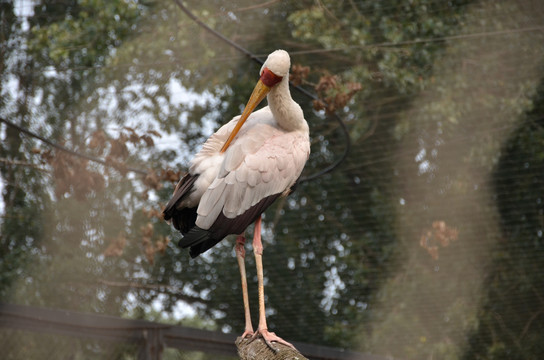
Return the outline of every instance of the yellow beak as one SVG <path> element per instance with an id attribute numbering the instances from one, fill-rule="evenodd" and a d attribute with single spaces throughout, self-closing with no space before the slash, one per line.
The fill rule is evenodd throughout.
<path id="1" fill-rule="evenodd" d="M 249 116 L 254 110 L 262 101 L 270 91 L 271 87 L 268 86 L 263 83 L 262 80 L 259 80 L 256 85 L 241 116 L 232 132 L 219 152 L 223 153 L 225 152 L 242 126 L 245 122 Z"/>

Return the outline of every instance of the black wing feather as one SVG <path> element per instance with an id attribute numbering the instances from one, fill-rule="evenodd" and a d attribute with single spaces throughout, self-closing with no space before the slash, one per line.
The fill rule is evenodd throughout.
<path id="1" fill-rule="evenodd" d="M 196 211 L 197 207 L 189 208 L 180 207 L 180 203 L 193 191 L 193 186 L 199 175 L 188 174 L 180 180 L 175 189 L 172 197 L 163 211 L 163 216 L 166 221 L 171 220 L 174 227 L 183 234 L 184 234 L 194 227 L 197 215 Z"/>
<path id="2" fill-rule="evenodd" d="M 242 214 L 232 219 L 225 216 L 221 213 L 209 230 L 202 229 L 196 226 L 192 229 L 180 240 L 179 245 L 183 248 L 190 247 L 190 254 L 192 258 L 196 257 L 214 246 L 229 234 L 240 234 L 244 232 L 248 226 L 257 220 L 261 215 L 282 193 L 278 193 L 265 198 Z"/>

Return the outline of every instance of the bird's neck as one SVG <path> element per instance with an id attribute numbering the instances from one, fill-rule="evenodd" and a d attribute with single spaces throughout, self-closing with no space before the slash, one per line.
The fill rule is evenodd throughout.
<path id="1" fill-rule="evenodd" d="M 298 104 L 292 99 L 289 88 L 288 75 L 282 81 L 271 90 L 267 97 L 268 104 L 273 115 L 279 126 L 288 131 L 302 130 L 307 126 L 302 110 Z"/>

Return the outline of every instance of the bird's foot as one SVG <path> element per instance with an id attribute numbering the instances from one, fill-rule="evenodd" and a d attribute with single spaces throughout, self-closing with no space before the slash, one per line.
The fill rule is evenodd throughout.
<path id="1" fill-rule="evenodd" d="M 249 338 L 253 338 L 254 334 L 254 333 L 253 329 L 247 329 L 246 327 L 246 329 L 242 335 L 241 336 L 242 339 Z"/>
<path id="2" fill-rule="evenodd" d="M 274 352 L 278 352 L 279 350 L 272 345 L 272 342 L 274 342 L 282 344 L 287 346 L 295 350 L 297 349 L 290 343 L 284 340 L 278 336 L 273 332 L 269 332 L 268 329 L 258 329 L 253 335 L 251 339 L 251 341 L 253 341 L 259 337 L 259 335 L 262 337 L 265 342 Z"/>

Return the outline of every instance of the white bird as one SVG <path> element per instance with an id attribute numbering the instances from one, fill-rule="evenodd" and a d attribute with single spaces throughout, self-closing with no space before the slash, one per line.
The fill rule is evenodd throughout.
<path id="1" fill-rule="evenodd" d="M 245 331 L 241 337 L 261 335 L 270 347 L 273 341 L 293 346 L 266 329 L 262 259 L 263 249 L 261 239 L 261 215 L 278 197 L 288 195 L 299 177 L 310 154 L 309 128 L 299 105 L 292 99 L 289 89 L 289 78 L 290 58 L 285 50 L 276 50 L 270 54 L 260 71 L 260 78 L 241 116 L 236 117 L 222 127 L 206 141 L 201 150 L 192 160 L 187 174 L 180 180 L 163 212 L 165 220 L 172 220 L 173 224 L 184 236 L 178 244 L 183 248 L 190 247 L 190 256 L 195 257 L 211 248 L 229 234 L 239 234 L 235 247 L 241 274 L 245 316 Z M 243 234 L 248 226 L 255 221 L 253 245 L 257 268 L 259 299 L 259 325 L 255 334 L 251 325 L 244 260 L 245 255 Z M 252 112 L 265 96 L 269 105 Z"/>

